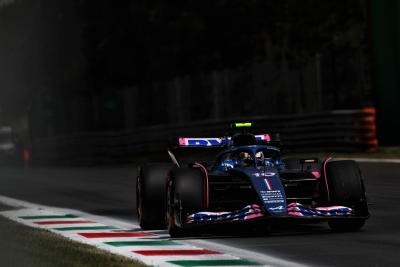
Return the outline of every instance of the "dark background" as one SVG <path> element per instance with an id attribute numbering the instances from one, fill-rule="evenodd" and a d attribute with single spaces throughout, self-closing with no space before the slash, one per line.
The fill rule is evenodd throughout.
<path id="1" fill-rule="evenodd" d="M 227 122 L 237 120 L 253 120 L 268 128 L 272 126 L 286 131 L 282 136 L 283 141 L 299 148 L 330 149 L 375 149 L 375 123 L 371 107 L 376 109 L 378 137 L 380 145 L 400 145 L 400 123 L 397 103 L 400 98 L 400 1 L 394 0 L 205 0 L 201 1 L 87 0 L 0 0 L 0 125 L 11 125 L 24 152 L 24 169 L 5 164 L 0 155 L 0 194 L 40 204 L 71 208 L 131 222 L 135 220 L 135 188 L 138 164 L 148 160 L 139 151 L 166 152 L 161 139 L 165 136 L 197 133 L 210 135 L 227 128 Z M 243 237 L 212 237 L 213 242 L 308 264 L 344 266 L 398 266 L 399 231 L 398 190 L 399 164 L 377 163 L 361 163 L 372 216 L 363 231 L 356 233 L 333 233 L 325 224 L 296 227 L 266 235 Z M 93 167 L 31 166 L 30 158 L 37 162 L 85 165 L 97 164 Z M 99 166 L 99 163 L 121 163 L 129 157 L 141 159 L 126 166 Z M 363 110 L 355 114 L 351 110 Z"/>
<path id="2" fill-rule="evenodd" d="M 345 1 L 291 0 L 259 0 L 155 1 L 100 0 L 96 1 L 70 0 L 61 1 L 41 0 L 0 0 L 0 124 L 13 125 L 29 143 L 33 139 L 87 132 L 124 131 L 156 125 L 183 125 L 195 122 L 286 114 L 302 114 L 341 109 L 357 109 L 374 106 L 377 110 L 379 142 L 385 145 L 399 145 L 400 128 L 396 104 L 399 99 L 398 14 L 400 10 L 398 1 L 358 0 Z"/>

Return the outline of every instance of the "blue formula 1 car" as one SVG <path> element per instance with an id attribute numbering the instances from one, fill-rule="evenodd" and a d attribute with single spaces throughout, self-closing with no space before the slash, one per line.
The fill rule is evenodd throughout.
<path id="1" fill-rule="evenodd" d="M 293 159 L 295 158 L 281 158 L 280 143 L 276 135 L 266 134 L 254 135 L 243 130 L 241 132 L 221 138 L 179 138 L 179 145 L 168 151 L 172 163 L 164 163 L 150 164 L 140 167 L 137 179 L 137 209 L 140 226 L 144 229 L 163 229 L 167 226 L 171 237 L 185 236 L 194 227 L 214 224 L 259 221 L 264 222 L 280 220 L 327 221 L 332 229 L 342 231 L 355 231 L 362 227 L 369 215 L 361 171 L 356 163 L 350 160 L 335 161 L 329 158 L 322 161 L 316 158 Z M 250 126 L 250 123 L 236 123 L 236 127 Z"/>

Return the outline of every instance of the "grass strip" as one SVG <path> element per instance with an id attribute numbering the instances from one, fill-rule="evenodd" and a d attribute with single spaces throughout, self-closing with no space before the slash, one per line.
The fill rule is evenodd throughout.
<path id="1" fill-rule="evenodd" d="M 73 241 L 45 230 L 30 227 L 16 223 L 4 217 L 0 216 L 0 255 L 2 267 L 26 266 L 35 267 L 65 267 L 69 266 L 84 267 L 144 267 L 145 265 L 125 257 L 116 255 L 103 251 L 91 246 Z"/>

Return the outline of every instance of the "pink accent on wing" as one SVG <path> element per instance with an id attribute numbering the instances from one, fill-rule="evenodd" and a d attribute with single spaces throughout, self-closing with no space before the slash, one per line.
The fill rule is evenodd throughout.
<path id="1" fill-rule="evenodd" d="M 327 162 L 333 158 L 330 157 L 328 158 L 324 161 L 323 167 L 324 171 L 324 173 L 325 183 L 327 191 L 328 201 L 330 201 L 330 192 L 328 184 L 326 169 Z"/>
<path id="2" fill-rule="evenodd" d="M 179 140 L 179 145 L 186 145 L 186 141 L 187 139 L 183 137 L 180 137 Z"/>
<path id="3" fill-rule="evenodd" d="M 270 135 L 269 134 L 265 134 L 264 136 L 264 140 L 268 142 L 272 141 L 271 140 Z"/>
<path id="4" fill-rule="evenodd" d="M 312 163 L 317 162 L 313 159 L 307 159 L 303 161 L 306 163 Z"/>
<path id="5" fill-rule="evenodd" d="M 207 169 L 201 164 L 199 163 L 195 163 L 195 167 L 196 166 L 200 168 L 201 168 L 204 173 L 205 183 L 204 193 L 205 203 L 205 208 L 208 208 L 209 206 L 209 182 Z"/>
<path id="6" fill-rule="evenodd" d="M 245 217 L 245 220 L 255 219 L 256 218 L 262 217 L 265 215 L 262 213 L 254 213 L 256 214 L 251 214 Z"/>
<path id="7" fill-rule="evenodd" d="M 321 176 L 320 172 L 316 171 L 314 171 L 310 173 L 315 177 L 313 178 L 315 178 L 319 179 Z"/>
<path id="8" fill-rule="evenodd" d="M 263 212 L 261 208 L 259 207 L 251 207 L 251 211 L 252 210 L 255 212 Z"/>

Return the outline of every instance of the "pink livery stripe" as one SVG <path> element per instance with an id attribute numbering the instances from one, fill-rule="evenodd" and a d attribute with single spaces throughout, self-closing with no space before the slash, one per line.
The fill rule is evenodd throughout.
<path id="1" fill-rule="evenodd" d="M 329 202 L 330 200 L 330 192 L 328 183 L 328 179 L 326 170 L 326 166 L 328 162 L 329 161 L 333 158 L 330 157 L 326 159 L 323 164 L 323 168 L 325 181 L 326 191 L 327 189 L 327 196 Z"/>

